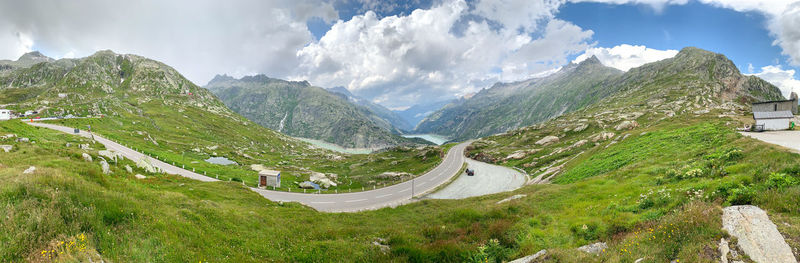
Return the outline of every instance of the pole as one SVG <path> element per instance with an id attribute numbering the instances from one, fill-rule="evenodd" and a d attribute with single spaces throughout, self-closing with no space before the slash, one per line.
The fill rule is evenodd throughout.
<path id="1" fill-rule="evenodd" d="M 414 194 L 414 181 L 416 180 L 412 179 L 412 193 L 411 198 L 413 198 Z"/>

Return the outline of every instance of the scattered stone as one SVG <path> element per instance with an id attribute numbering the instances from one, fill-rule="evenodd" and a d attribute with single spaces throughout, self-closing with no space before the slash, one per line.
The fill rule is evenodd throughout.
<path id="1" fill-rule="evenodd" d="M 374 245 L 378 247 L 382 253 L 387 253 L 391 250 L 390 246 L 386 245 L 386 240 L 382 238 L 377 238 L 371 243 Z"/>
<path id="2" fill-rule="evenodd" d="M 509 155 L 505 158 L 506 160 L 513 159 L 523 159 L 527 155 L 527 151 L 523 150 L 518 150 Z"/>
<path id="3" fill-rule="evenodd" d="M 67 143 L 66 142 L 65 147 L 70 147 L 73 145 L 71 143 Z"/>
<path id="4" fill-rule="evenodd" d="M 7 134 L 3 136 L 0 136 L 0 138 L 4 139 L 8 139 L 15 138 L 16 136 L 16 134 Z"/>
<path id="5" fill-rule="evenodd" d="M 207 146 L 206 149 L 213 151 L 219 148 L 219 146 L 218 145 L 214 145 L 212 146 Z"/>
<path id="6" fill-rule="evenodd" d="M 153 166 L 151 162 L 148 157 L 143 157 L 136 163 L 137 167 L 144 169 L 146 172 L 151 173 L 159 173 L 160 171 L 157 167 Z"/>
<path id="7" fill-rule="evenodd" d="M 13 148 L 13 146 L 11 145 L 0 145 L 0 149 L 1 149 L 5 152 L 10 152 Z"/>
<path id="8" fill-rule="evenodd" d="M 635 263 L 639 263 L 643 261 L 644 261 L 645 258 L 640 258 L 635 261 L 633 262 Z"/>
<path id="9" fill-rule="evenodd" d="M 396 179 L 401 178 L 407 176 L 411 176 L 411 174 L 404 172 L 385 172 L 377 176 L 378 179 Z"/>
<path id="10" fill-rule="evenodd" d="M 101 159 L 100 163 L 102 170 L 103 174 L 110 174 L 110 169 L 109 165 L 107 161 L 103 159 Z"/>
<path id="11" fill-rule="evenodd" d="M 522 198 L 528 196 L 524 194 L 517 194 L 499 201 L 495 204 L 499 204 L 513 200 Z"/>
<path id="12" fill-rule="evenodd" d="M 92 156 L 86 153 L 82 153 L 82 159 L 83 157 L 84 161 L 91 162 L 93 161 L 92 157 L 90 157 Z"/>
<path id="13" fill-rule="evenodd" d="M 547 251 L 543 249 L 532 255 L 527 256 L 508 262 L 511 263 L 528 263 L 532 262 L 537 259 L 543 256 L 547 253 Z"/>
<path id="14" fill-rule="evenodd" d="M 555 136 L 547 136 L 536 142 L 537 145 L 548 145 L 550 144 L 559 142 L 559 138 Z"/>
<path id="15" fill-rule="evenodd" d="M 595 243 L 583 246 L 578 248 L 578 250 L 588 253 L 597 255 L 605 251 L 608 247 L 606 243 L 604 242 L 597 242 L 599 243 Z"/>
<path id="16" fill-rule="evenodd" d="M 31 174 L 35 172 L 36 168 L 34 166 L 30 166 L 29 168 L 23 171 L 23 174 Z"/>
<path id="17" fill-rule="evenodd" d="M 120 158 L 121 159 L 125 159 L 124 158 L 121 153 L 111 150 L 100 150 L 102 151 L 98 151 L 98 154 L 107 158 L 110 160 L 113 160 L 114 162 L 118 162 Z"/>
<path id="18" fill-rule="evenodd" d="M 20 142 L 30 142 L 30 139 L 26 137 L 20 137 L 22 138 L 18 138 L 17 141 Z"/>
<path id="19" fill-rule="evenodd" d="M 592 137 L 591 138 L 592 142 L 596 142 L 603 141 L 613 138 L 615 135 L 615 133 L 611 132 L 601 132 Z"/>
<path id="20" fill-rule="evenodd" d="M 580 132 L 586 129 L 589 125 L 585 123 L 584 123 L 580 124 L 580 125 L 573 129 L 573 132 Z"/>
<path id="21" fill-rule="evenodd" d="M 639 126 L 639 124 L 635 121 L 631 121 L 625 120 L 627 121 L 624 121 L 615 127 L 615 130 L 619 131 L 620 130 L 627 130 L 635 128 Z"/>
<path id="22" fill-rule="evenodd" d="M 91 149 L 89 147 L 89 144 L 79 144 L 79 148 L 85 150 Z"/>
<path id="23" fill-rule="evenodd" d="M 147 177 L 143 175 L 139 174 L 136 174 L 135 177 L 137 179 L 146 179 Z"/>
<path id="24" fill-rule="evenodd" d="M 304 189 L 313 189 L 314 187 L 311 183 L 311 182 L 306 181 L 298 184 L 298 187 Z"/>
<path id="25" fill-rule="evenodd" d="M 326 189 L 331 187 L 332 186 L 337 186 L 337 183 L 328 178 L 325 174 L 316 172 L 312 172 L 311 176 L 310 177 L 310 181 L 316 183 L 321 187 Z"/>
<path id="26" fill-rule="evenodd" d="M 133 170 L 131 166 L 127 165 L 125 165 L 125 170 L 129 173 L 133 173 Z"/>
<path id="27" fill-rule="evenodd" d="M 575 148 L 580 147 L 586 144 L 588 141 L 584 139 L 585 140 L 580 140 L 573 144 L 574 145 L 569 146 L 569 148 Z"/>
<path id="28" fill-rule="evenodd" d="M 728 256 L 730 249 L 727 241 L 725 238 L 721 238 L 719 245 L 719 251 L 721 255 L 720 258 L 720 262 L 728 262 L 727 256 Z"/>
<path id="29" fill-rule="evenodd" d="M 754 261 L 758 263 L 790 263 L 797 263 L 791 249 L 777 229 L 776 225 L 770 220 L 766 212 L 755 206 L 749 205 L 742 206 L 733 206 L 724 208 L 722 217 L 723 227 L 729 233 L 737 238 L 739 247 Z"/>

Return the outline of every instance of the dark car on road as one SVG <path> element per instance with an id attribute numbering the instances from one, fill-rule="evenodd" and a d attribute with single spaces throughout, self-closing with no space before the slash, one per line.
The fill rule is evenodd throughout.
<path id="1" fill-rule="evenodd" d="M 469 176 L 474 176 L 475 172 L 475 171 L 470 169 L 466 169 L 466 174 Z"/>

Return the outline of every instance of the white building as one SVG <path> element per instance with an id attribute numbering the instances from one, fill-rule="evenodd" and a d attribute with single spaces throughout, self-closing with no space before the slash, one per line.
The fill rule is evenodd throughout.
<path id="1" fill-rule="evenodd" d="M 12 111 L 10 110 L 4 109 L 0 109 L 0 120 L 8 120 L 12 118 Z"/>
<path id="2" fill-rule="evenodd" d="M 280 186 L 280 171 L 268 170 L 261 170 L 259 173 L 259 179 L 258 186 L 261 187 L 271 186 L 272 187 L 279 188 Z"/>
<path id="3" fill-rule="evenodd" d="M 793 125 L 797 126 L 797 123 L 793 123 L 795 120 L 792 112 L 787 110 L 788 111 L 754 111 L 753 116 L 756 123 L 755 129 L 760 130 L 787 130 Z"/>

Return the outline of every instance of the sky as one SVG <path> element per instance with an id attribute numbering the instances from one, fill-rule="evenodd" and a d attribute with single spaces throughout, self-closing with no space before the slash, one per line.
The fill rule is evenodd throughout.
<path id="1" fill-rule="evenodd" d="M 101 50 L 140 55 L 161 61 L 175 68 L 195 84 L 204 85 L 218 73 L 238 77 L 257 74 L 292 80 L 307 80 L 314 85 L 325 88 L 341 86 L 360 96 L 393 109 L 402 109 L 415 105 L 455 98 L 476 92 L 497 82 L 509 82 L 547 75 L 570 63 L 596 56 L 606 65 L 624 70 L 674 56 L 683 47 L 692 46 L 724 54 L 744 73 L 761 77 L 779 87 L 786 96 L 792 91 L 800 91 L 800 0 L 419 0 L 397 1 L 358 0 L 236 0 L 228 1 L 194 0 L 159 1 L 155 0 L 115 1 L 93 0 L 60 1 L 56 0 L 0 1 L 0 47 L 0 59 L 15 59 L 27 52 L 37 50 L 53 58 L 85 57 Z"/>

